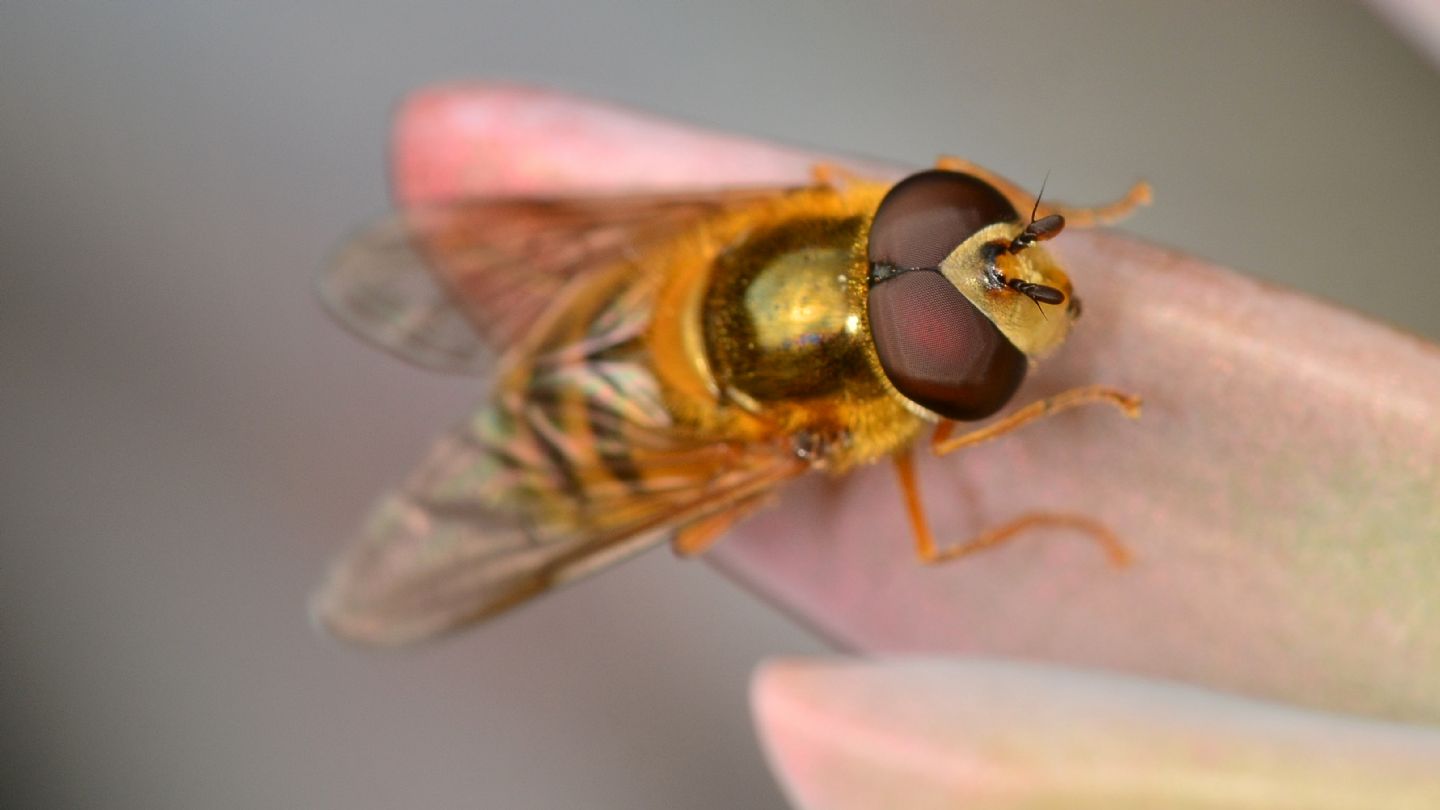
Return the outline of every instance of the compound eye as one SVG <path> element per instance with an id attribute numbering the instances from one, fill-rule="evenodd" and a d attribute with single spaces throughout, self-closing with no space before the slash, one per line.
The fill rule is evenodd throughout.
<path id="1" fill-rule="evenodd" d="M 938 169 L 917 173 L 897 183 L 882 200 L 872 221 L 868 247 L 870 263 L 898 269 L 933 268 L 976 231 L 998 222 L 1019 220 L 1019 215 L 1005 197 L 991 185 L 971 175 Z"/>
<path id="2" fill-rule="evenodd" d="M 870 288 L 868 309 L 871 331 L 882 368 L 895 389 L 908 399 L 948 419 L 977 421 L 995 413 L 1009 401 L 1025 376 L 1028 359 L 967 298 L 936 270 L 914 270 L 896 274 Z"/>

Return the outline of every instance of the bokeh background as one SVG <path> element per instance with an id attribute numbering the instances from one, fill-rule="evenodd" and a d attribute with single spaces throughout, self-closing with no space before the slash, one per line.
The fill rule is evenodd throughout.
<path id="1" fill-rule="evenodd" d="M 21 808 L 726 808 L 782 806 L 752 735 L 745 696 L 750 669 L 764 656 L 824 652 L 822 643 L 705 568 L 658 552 L 446 643 L 394 654 L 352 650 L 314 634 L 303 612 L 307 592 L 363 512 L 475 398 L 475 383 L 415 371 L 348 338 L 318 311 L 309 283 L 339 237 L 386 207 L 385 150 L 390 111 L 407 90 L 437 81 L 496 77 L 541 82 L 763 137 L 920 165 L 942 151 L 961 153 L 1033 185 L 1049 170 L 1052 195 L 1077 202 L 1110 197 L 1139 175 L 1153 180 L 1158 201 L 1125 228 L 1440 339 L 1433 190 L 1440 187 L 1440 78 L 1420 52 L 1364 7 L 1340 3 L 726 2 L 212 2 L 6 2 L 0 10 L 0 729 L 0 806 Z"/>

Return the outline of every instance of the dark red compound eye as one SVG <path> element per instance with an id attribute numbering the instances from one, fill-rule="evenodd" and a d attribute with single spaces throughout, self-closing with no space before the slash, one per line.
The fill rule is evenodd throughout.
<path id="1" fill-rule="evenodd" d="M 1009 401 L 1025 376 L 1028 360 L 1001 331 L 935 268 L 967 237 L 992 223 L 1019 219 L 1012 206 L 992 187 L 969 175 L 935 170 L 917 174 L 896 185 L 883 200 L 872 223 L 869 246 L 871 268 L 868 312 L 872 335 L 883 371 L 897 391 L 908 399 L 948 419 L 979 420 L 994 414 Z"/>
<path id="2" fill-rule="evenodd" d="M 908 399 L 946 418 L 965 421 L 982 419 L 995 413 L 1008 402 L 1025 376 L 1028 359 L 958 290 L 936 270 L 913 270 L 892 277 L 870 289 L 869 314 L 872 334 L 883 370 L 896 389 Z"/>
<path id="3" fill-rule="evenodd" d="M 976 231 L 997 222 L 1018 221 L 1019 215 L 1005 197 L 995 188 L 973 176 L 951 171 L 929 170 L 911 176 L 897 183 L 882 200 L 872 222 L 868 248 L 870 262 L 906 269 L 937 267 L 944 258 Z"/>

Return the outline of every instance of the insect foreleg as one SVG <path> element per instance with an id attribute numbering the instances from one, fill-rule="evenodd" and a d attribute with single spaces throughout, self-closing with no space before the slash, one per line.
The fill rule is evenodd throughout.
<path id="1" fill-rule="evenodd" d="M 1116 222 L 1130 215 L 1137 207 L 1149 204 L 1152 198 L 1150 185 L 1142 180 L 1133 185 L 1122 198 L 1113 202 L 1091 207 L 1081 207 L 1042 201 L 1037 205 L 1037 211 L 1041 217 L 1053 214 L 1061 214 L 1068 226 L 1075 228 L 1089 228 Z M 1013 182 L 993 172 L 965 159 L 952 156 L 940 156 L 936 162 L 936 168 L 968 174 L 989 184 L 999 191 L 1020 211 L 1029 210 L 1034 196 Z"/>

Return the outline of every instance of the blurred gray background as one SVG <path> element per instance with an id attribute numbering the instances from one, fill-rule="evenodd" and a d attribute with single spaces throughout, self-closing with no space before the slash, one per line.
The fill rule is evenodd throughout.
<path id="1" fill-rule="evenodd" d="M 662 550 L 467 635 L 415 651 L 381 654 L 344 648 L 311 632 L 303 610 L 307 591 L 373 498 L 474 402 L 475 384 L 416 371 L 352 341 L 319 312 L 310 279 L 338 238 L 385 207 L 388 114 L 406 91 L 436 81 L 490 76 L 544 82 L 759 136 L 921 165 L 943 150 L 963 154 L 1034 186 L 1048 169 L 1050 194 L 1077 203 L 1111 197 L 1140 175 L 1153 180 L 1158 200 L 1126 229 L 1440 338 L 1433 196 L 1440 183 L 1440 79 L 1421 56 L 1363 7 L 1334 3 L 915 3 L 439 2 L 5 2 L 0 11 L 0 726 L 0 806 L 23 808 L 751 808 L 783 805 L 752 736 L 745 695 L 750 669 L 767 655 L 821 653 L 823 644 L 700 565 L 676 563 Z"/>

